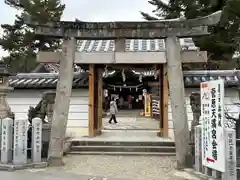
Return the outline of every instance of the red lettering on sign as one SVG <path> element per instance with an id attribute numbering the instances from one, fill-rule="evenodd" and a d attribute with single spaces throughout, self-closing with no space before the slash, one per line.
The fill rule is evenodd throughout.
<path id="1" fill-rule="evenodd" d="M 214 163 L 215 161 L 215 160 L 208 157 L 206 158 L 207 162 L 209 162 Z"/>

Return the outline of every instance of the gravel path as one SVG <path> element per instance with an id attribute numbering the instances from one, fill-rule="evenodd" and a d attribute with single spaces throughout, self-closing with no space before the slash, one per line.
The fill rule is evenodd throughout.
<path id="1" fill-rule="evenodd" d="M 147 179 L 154 180 L 184 180 L 181 178 L 176 178 L 174 175 L 176 171 L 175 168 L 175 157 L 154 157 L 132 156 L 94 156 L 88 155 L 86 156 L 84 155 L 78 156 L 69 156 L 65 158 L 66 165 L 61 168 L 51 168 L 46 171 L 64 171 L 70 173 L 74 173 L 82 175 L 99 176 L 104 177 L 108 177 L 121 178 L 129 180 L 149 180 Z"/>

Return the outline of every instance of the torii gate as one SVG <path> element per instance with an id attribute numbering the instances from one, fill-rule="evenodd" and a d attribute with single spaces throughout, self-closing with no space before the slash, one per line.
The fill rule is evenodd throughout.
<path id="1" fill-rule="evenodd" d="M 195 19 L 184 20 L 178 19 L 150 21 L 130 22 L 68 22 L 64 21 L 56 22 L 50 22 L 47 24 L 38 24 L 28 21 L 28 23 L 36 27 L 35 34 L 57 38 L 63 38 L 63 45 L 61 53 L 55 53 L 47 52 L 39 53 L 38 62 L 56 62 L 60 59 L 60 68 L 59 81 L 57 87 L 56 98 L 52 124 L 51 138 L 48 162 L 51 165 L 62 165 L 62 159 L 63 149 L 62 145 L 66 130 L 71 92 L 72 88 L 73 70 L 73 63 L 78 63 L 82 65 L 89 65 L 89 121 L 90 135 L 96 135 L 101 129 L 101 121 L 97 121 L 101 117 L 97 107 L 101 105 L 102 74 L 101 69 L 101 65 L 107 64 L 114 67 L 123 65 L 128 66 L 133 65 L 137 66 L 140 64 L 148 65 L 152 64 L 163 64 L 162 69 L 164 76 L 162 82 L 167 88 L 167 77 L 169 81 L 169 85 L 172 113 L 174 124 L 174 132 L 176 144 L 177 165 L 179 169 L 187 167 L 189 155 L 189 133 L 188 122 L 185 104 L 185 98 L 182 68 L 182 59 L 188 62 L 192 60 L 199 61 L 199 57 L 195 54 L 192 59 L 188 59 L 190 54 L 185 53 L 181 53 L 179 38 L 208 35 L 208 26 L 217 24 L 220 20 L 221 14 L 221 10 L 208 16 Z M 166 53 L 156 52 L 124 52 L 125 48 L 124 39 L 159 39 L 161 38 L 165 39 L 166 45 Z M 115 52 L 109 53 L 75 53 L 76 47 L 76 39 L 81 40 L 98 40 L 108 39 L 115 40 Z M 163 118 L 167 118 L 167 111 L 168 101 L 165 101 L 162 108 Z M 164 91 L 162 95 L 163 100 L 168 98 L 168 91 Z M 206 61 L 206 54 L 201 52 L 203 59 L 200 61 Z"/>

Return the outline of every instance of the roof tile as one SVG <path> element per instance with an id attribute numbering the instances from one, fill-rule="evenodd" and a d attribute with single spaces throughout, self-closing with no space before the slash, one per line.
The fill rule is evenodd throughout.
<path id="1" fill-rule="evenodd" d="M 165 43 L 164 39 L 126 39 L 125 42 L 125 51 L 129 52 L 136 51 L 165 51 Z M 77 51 L 82 52 L 113 52 L 115 49 L 115 45 L 114 40 L 81 40 L 77 41 Z M 185 39 L 180 39 L 180 43 L 183 50 L 196 50 L 197 48 L 194 44 L 193 40 L 190 38 L 183 38 Z"/>
<path id="2" fill-rule="evenodd" d="M 56 88 L 58 80 L 58 73 L 27 73 L 23 74 L 18 74 L 15 76 L 10 76 L 9 82 L 10 86 L 14 87 L 15 88 L 22 88 L 26 89 L 35 88 L 37 89 L 42 88 L 42 89 L 47 88 Z M 208 81 L 209 80 L 224 79 L 225 85 L 229 87 L 237 87 L 240 83 L 240 78 L 236 77 L 236 71 L 227 71 L 185 71 L 184 74 L 184 81 L 185 87 L 199 87 L 200 82 Z M 73 88 L 87 88 L 88 86 L 88 72 L 77 72 L 79 73 L 74 73 L 73 84 Z M 145 71 L 147 72 L 143 72 L 143 76 L 154 76 L 154 71 Z M 138 74 L 140 73 L 136 72 L 134 73 Z M 239 74 L 240 72 L 240 71 L 237 71 Z"/>

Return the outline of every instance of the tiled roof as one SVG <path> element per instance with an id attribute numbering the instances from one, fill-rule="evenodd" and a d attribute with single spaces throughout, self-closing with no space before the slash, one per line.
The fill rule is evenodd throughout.
<path id="1" fill-rule="evenodd" d="M 142 39 L 126 39 L 125 42 L 125 51 L 165 51 L 165 43 L 163 39 L 148 39 L 150 40 Z M 114 40 L 81 40 L 77 41 L 77 51 L 82 52 L 111 52 L 115 50 L 115 47 Z M 193 42 L 191 38 L 183 38 L 185 39 L 180 39 L 180 43 L 183 50 L 195 50 L 197 49 Z"/>
<path id="2" fill-rule="evenodd" d="M 230 87 L 238 87 L 236 86 L 240 85 L 240 78 L 235 74 L 240 73 L 240 71 L 238 70 L 217 70 L 211 71 L 207 70 L 209 71 L 185 71 L 184 74 L 184 82 L 186 87 L 199 87 L 199 84 L 202 82 L 212 80 L 223 79 L 225 83 L 225 86 Z"/>
<path id="3" fill-rule="evenodd" d="M 23 88 L 27 89 L 34 88 L 40 89 L 49 88 L 56 88 L 56 87 L 58 80 L 58 73 L 28 73 L 24 74 L 18 74 L 15 76 L 11 76 L 9 82 L 12 87 L 17 88 Z M 184 74 L 184 79 L 185 87 L 199 87 L 199 83 L 204 81 L 217 79 L 221 78 L 225 80 L 225 85 L 229 87 L 235 87 L 240 83 L 240 79 L 236 76 L 235 72 L 230 70 L 231 71 L 185 71 Z M 87 88 L 88 86 L 88 72 L 82 72 L 80 73 L 74 73 L 73 86 L 73 88 Z M 154 71 L 148 71 L 143 74 L 146 76 L 152 76 L 154 75 Z"/>
<path id="4" fill-rule="evenodd" d="M 163 39 L 148 39 L 150 40 L 142 39 L 144 40 L 138 39 L 128 39 L 125 41 L 126 45 L 126 51 L 165 51 L 165 43 Z M 110 52 L 115 50 L 114 40 L 78 40 L 77 43 L 77 51 L 82 52 Z M 191 38 L 184 38 L 179 40 L 182 48 L 182 50 L 195 50 L 197 49 L 193 42 Z M 58 73 L 59 71 L 59 64 L 55 64 L 48 63 L 39 65 L 44 69 L 44 72 L 47 71 L 50 73 Z M 75 63 L 74 70 L 75 72 L 79 72 L 81 68 L 77 65 Z M 34 70 L 35 73 L 38 70 Z M 40 69 L 40 67 L 37 68 Z"/>
<path id="5" fill-rule="evenodd" d="M 18 74 L 15 76 L 10 76 L 9 81 L 10 86 L 14 87 L 15 88 L 22 88 L 26 89 L 35 88 L 39 89 L 50 88 L 56 88 L 58 80 L 58 73 L 21 73 L 23 74 Z M 83 88 L 88 87 L 88 74 L 87 72 L 84 72 L 80 73 L 74 73 L 73 84 L 73 88 Z"/>

